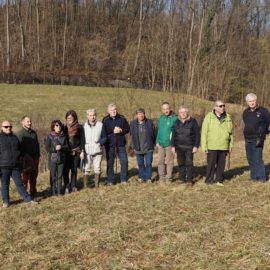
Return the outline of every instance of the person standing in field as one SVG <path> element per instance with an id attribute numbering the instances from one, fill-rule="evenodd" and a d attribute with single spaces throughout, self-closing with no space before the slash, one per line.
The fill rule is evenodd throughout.
<path id="1" fill-rule="evenodd" d="M 233 145 L 233 127 L 232 120 L 230 116 L 225 109 L 225 104 L 222 100 L 217 100 L 214 105 L 213 111 L 208 113 L 205 117 L 202 125 L 201 138 L 201 145 L 202 151 L 207 154 L 207 167 L 205 183 L 211 184 L 216 182 L 220 184 L 224 181 L 224 174 L 226 158 L 227 154 L 231 153 Z"/>
<path id="2" fill-rule="evenodd" d="M 30 116 L 23 116 L 21 122 L 23 127 L 18 131 L 17 136 L 20 142 L 21 147 L 22 161 L 22 181 L 26 190 L 27 190 L 29 182 L 30 190 L 30 194 L 32 198 L 36 195 L 37 191 L 37 180 L 39 164 L 40 152 L 40 147 L 38 137 L 36 131 L 32 129 L 32 122 Z"/>
<path id="3" fill-rule="evenodd" d="M 126 144 L 126 140 L 125 135 L 129 133 L 130 127 L 125 117 L 117 112 L 117 108 L 115 104 L 108 104 L 108 115 L 103 119 L 103 123 L 102 138 L 106 138 L 105 148 L 106 152 L 107 164 L 107 185 L 113 185 L 115 180 L 114 166 L 115 160 L 118 156 L 120 161 L 121 167 L 120 176 L 120 180 L 122 184 L 127 184 L 128 178 L 128 161 L 127 154 L 125 146 Z"/>
<path id="4" fill-rule="evenodd" d="M 87 121 L 84 125 L 85 147 L 84 171 L 84 187 L 88 187 L 87 186 L 90 180 L 90 171 L 91 165 L 93 165 L 94 173 L 94 183 L 99 185 L 100 178 L 101 172 L 102 150 L 102 144 L 105 144 L 101 138 L 103 123 L 97 120 L 96 109 L 87 109 Z"/>
<path id="5" fill-rule="evenodd" d="M 175 123 L 177 119 L 177 117 L 172 111 L 170 104 L 167 102 L 163 102 L 161 106 L 162 115 L 160 117 L 158 121 L 157 140 L 156 140 L 158 151 L 158 172 L 160 181 L 172 180 L 172 176 L 174 161 L 174 155 L 171 149 L 171 144 L 172 130 Z"/>
<path id="6" fill-rule="evenodd" d="M 62 184 L 62 179 L 64 167 L 65 162 L 68 148 L 67 136 L 63 132 L 63 123 L 59 120 L 53 120 L 51 123 L 51 131 L 46 140 L 45 147 L 47 152 L 49 153 L 48 158 L 48 166 L 50 171 L 51 181 L 50 180 L 52 196 L 61 194 Z"/>
<path id="7" fill-rule="evenodd" d="M 12 177 L 18 191 L 24 202 L 30 202 L 34 204 L 37 202 L 32 201 L 31 196 L 27 192 L 23 184 L 21 179 L 20 168 L 20 159 L 21 155 L 20 148 L 20 143 L 17 137 L 13 134 L 12 129 L 12 125 L 8 120 L 3 121 L 1 126 L 0 141 L 0 167 L 2 175 L 1 178 L 1 190 L 2 194 L 3 206 L 5 208 L 9 207 L 10 203 L 9 189 L 10 183 L 10 177 Z"/>
<path id="8" fill-rule="evenodd" d="M 171 144 L 173 153 L 177 152 L 177 159 L 179 170 L 179 176 L 181 182 L 194 184 L 194 175 L 193 156 L 197 151 L 199 147 L 200 143 L 200 130 L 197 121 L 193 118 L 189 116 L 189 109 L 183 106 L 179 108 L 179 113 L 178 118 L 175 123 L 173 127 Z"/>
<path id="9" fill-rule="evenodd" d="M 131 143 L 132 147 L 136 153 L 136 157 L 139 171 L 139 181 L 146 183 L 151 183 L 152 173 L 153 152 L 154 150 L 156 136 L 155 135 L 155 128 L 152 120 L 145 117 L 145 111 L 142 107 L 136 110 L 136 119 L 131 121 L 130 125 Z"/>
<path id="10" fill-rule="evenodd" d="M 66 161 L 64 168 L 64 176 L 65 194 L 68 194 L 70 192 L 77 192 L 77 170 L 81 160 L 83 160 L 85 156 L 85 152 L 84 147 L 85 147 L 84 132 L 83 128 L 78 122 L 78 118 L 77 114 L 73 109 L 67 112 L 65 117 L 66 121 L 66 125 L 64 128 L 64 133 L 67 135 L 69 148 Z M 69 173 L 71 173 L 70 179 L 69 177 Z"/>
<path id="11" fill-rule="evenodd" d="M 252 181 L 258 181 L 265 182 L 266 180 L 265 168 L 263 160 L 263 152 L 264 142 L 267 134 L 269 133 L 270 117 L 269 113 L 267 109 L 257 104 L 257 96 L 253 93 L 249 93 L 246 97 L 246 101 L 248 106 L 243 113 L 244 129 L 243 133 L 244 133 L 245 142 L 246 154 L 250 169 L 250 177 Z"/>

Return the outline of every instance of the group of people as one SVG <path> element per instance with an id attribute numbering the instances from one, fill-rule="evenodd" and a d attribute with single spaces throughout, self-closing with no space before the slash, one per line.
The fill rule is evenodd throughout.
<path id="1" fill-rule="evenodd" d="M 51 122 L 51 130 L 45 141 L 45 147 L 48 154 L 48 162 L 50 173 L 50 182 L 52 195 L 66 194 L 77 191 L 77 171 L 80 166 L 84 172 L 83 181 L 86 187 L 90 180 L 91 166 L 94 172 L 94 184 L 98 185 L 100 180 L 103 151 L 104 146 L 107 161 L 106 182 L 109 186 L 115 184 L 115 162 L 118 157 L 120 164 L 120 180 L 123 185 L 128 183 L 128 158 L 126 148 L 126 137 L 130 132 L 131 146 L 136 155 L 138 170 L 138 181 L 149 184 L 152 180 L 152 171 L 153 153 L 156 145 L 158 152 L 158 173 L 160 182 L 171 181 L 174 163 L 174 156 L 176 152 L 180 181 L 194 184 L 194 172 L 193 157 L 200 147 L 207 157 L 207 165 L 205 183 L 210 184 L 216 183 L 221 184 L 224 180 L 224 175 L 226 156 L 230 155 L 233 147 L 233 123 L 231 117 L 226 111 L 225 103 L 218 99 L 214 104 L 213 110 L 206 115 L 203 121 L 201 131 L 195 118 L 191 117 L 188 108 L 184 106 L 179 107 L 178 115 L 174 114 L 168 101 L 161 104 L 162 113 L 156 126 L 152 120 L 146 117 L 145 109 L 141 108 L 136 110 L 134 119 L 129 123 L 123 115 L 119 114 L 115 104 L 108 104 L 108 115 L 98 122 L 96 109 L 87 110 L 87 120 L 83 125 L 79 125 L 77 113 L 73 110 L 68 111 L 65 116 L 66 124 L 57 119 Z M 23 116 L 22 121 L 22 128 L 15 135 L 12 131 L 12 124 L 6 120 L 2 123 L 0 138 L 0 161 L 3 207 L 8 207 L 10 202 L 9 193 L 10 176 L 12 177 L 19 192 L 24 201 L 34 203 L 33 199 L 37 191 L 36 186 L 40 153 L 40 146 L 36 132 L 32 128 L 32 123 L 29 116 Z M 270 115 L 267 109 L 257 104 L 257 96 L 251 92 L 246 97 L 248 107 L 243 111 L 244 133 L 247 159 L 249 164 L 251 180 L 265 182 L 266 178 L 264 163 L 262 157 L 264 143 L 270 124 Z M 30 195 L 28 191 L 28 183 Z"/>

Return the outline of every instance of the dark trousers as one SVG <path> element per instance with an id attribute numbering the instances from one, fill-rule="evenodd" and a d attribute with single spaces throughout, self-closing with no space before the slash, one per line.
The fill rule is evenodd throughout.
<path id="1" fill-rule="evenodd" d="M 136 156 L 139 172 L 139 176 L 143 181 L 150 180 L 151 180 L 152 174 L 152 166 L 153 156 L 153 152 L 148 152 L 144 154 L 136 154 Z"/>
<path id="2" fill-rule="evenodd" d="M 185 181 L 192 181 L 194 176 L 193 156 L 192 150 L 193 149 L 176 149 L 178 166 L 179 168 L 179 176 L 180 180 Z"/>
<path id="3" fill-rule="evenodd" d="M 265 167 L 264 164 L 262 157 L 263 151 L 263 147 L 256 147 L 256 139 L 254 140 L 246 140 L 245 143 L 246 150 L 246 154 L 250 169 L 250 175 L 251 179 L 255 181 L 258 180 L 263 182 L 266 181 Z"/>
<path id="4" fill-rule="evenodd" d="M 114 169 L 115 158 L 119 157 L 121 167 L 120 176 L 121 182 L 127 182 L 128 176 L 128 160 L 126 151 L 125 147 L 110 147 L 109 149 L 108 147 L 106 154 L 108 162 L 107 165 L 107 176 L 108 180 L 106 180 L 110 183 L 113 183 L 114 181 L 115 176 Z"/>
<path id="5" fill-rule="evenodd" d="M 226 160 L 226 156 L 228 152 L 229 151 L 217 150 L 208 150 L 207 159 L 207 169 L 205 182 L 207 183 L 222 182 L 223 182 L 224 178 L 224 173 Z M 214 178 L 215 174 L 216 176 L 214 180 Z"/>
<path id="6" fill-rule="evenodd" d="M 10 200 L 9 194 L 10 178 L 11 176 L 13 180 L 20 195 L 25 202 L 27 202 L 31 201 L 31 197 L 30 196 L 26 191 L 23 185 L 21 178 L 20 170 L 17 168 L 1 168 L 2 174 L 1 182 L 2 186 L 2 198 L 3 202 L 9 204 Z"/>
<path id="7" fill-rule="evenodd" d="M 25 188 L 27 191 L 28 186 L 28 182 L 30 186 L 30 192 L 31 196 L 34 196 L 37 192 L 37 188 L 36 188 L 38 172 L 39 164 L 39 158 L 35 159 L 33 159 L 33 164 L 32 162 L 33 169 L 30 171 L 23 171 L 22 174 L 22 181 Z"/>
<path id="8" fill-rule="evenodd" d="M 64 167 L 64 163 L 60 164 L 52 163 L 50 166 L 51 183 L 51 187 L 52 195 L 56 195 L 55 194 L 59 195 L 61 194 L 62 182 L 63 171 Z"/>
<path id="9" fill-rule="evenodd" d="M 80 159 L 79 155 L 81 154 L 77 153 L 74 155 L 67 155 L 66 160 L 64 167 L 64 182 L 65 188 L 71 188 L 71 189 L 77 186 L 77 172 L 79 164 Z M 71 172 L 71 176 L 69 179 L 69 172 Z M 71 181 L 68 180 L 71 179 Z"/>

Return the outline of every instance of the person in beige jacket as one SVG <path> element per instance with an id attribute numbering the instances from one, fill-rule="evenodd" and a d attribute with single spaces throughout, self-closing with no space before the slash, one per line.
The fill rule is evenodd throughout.
<path id="1" fill-rule="evenodd" d="M 97 115 L 95 109 L 88 109 L 87 112 L 87 117 L 88 121 L 83 125 L 84 130 L 85 142 L 85 146 L 84 171 L 84 185 L 86 188 L 90 180 L 90 169 L 93 164 L 94 171 L 94 181 L 97 185 L 99 183 L 101 171 L 102 151 L 101 141 L 100 143 L 103 124 L 99 121 L 95 120 Z"/>

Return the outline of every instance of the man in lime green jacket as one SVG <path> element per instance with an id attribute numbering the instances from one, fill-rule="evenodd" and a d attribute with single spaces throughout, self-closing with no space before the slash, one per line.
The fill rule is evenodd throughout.
<path id="1" fill-rule="evenodd" d="M 202 127 L 201 136 L 201 150 L 207 154 L 207 169 L 205 182 L 209 184 L 216 182 L 222 183 L 224 179 L 224 174 L 226 158 L 227 154 L 231 152 L 233 144 L 233 126 L 232 121 L 230 115 L 226 113 L 224 101 L 216 100 L 213 111 L 208 113 L 204 119 Z M 216 175 L 215 180 L 214 175 Z"/>
<path id="2" fill-rule="evenodd" d="M 160 180 L 172 180 L 172 174 L 174 162 L 174 154 L 171 149 L 171 143 L 172 131 L 174 124 L 178 117 L 172 112 L 169 102 L 164 102 L 161 106 L 162 114 L 159 119 L 158 123 L 158 127 L 157 138 L 156 142 L 158 149 L 158 172 Z M 164 169 L 166 165 L 166 170 Z"/>

